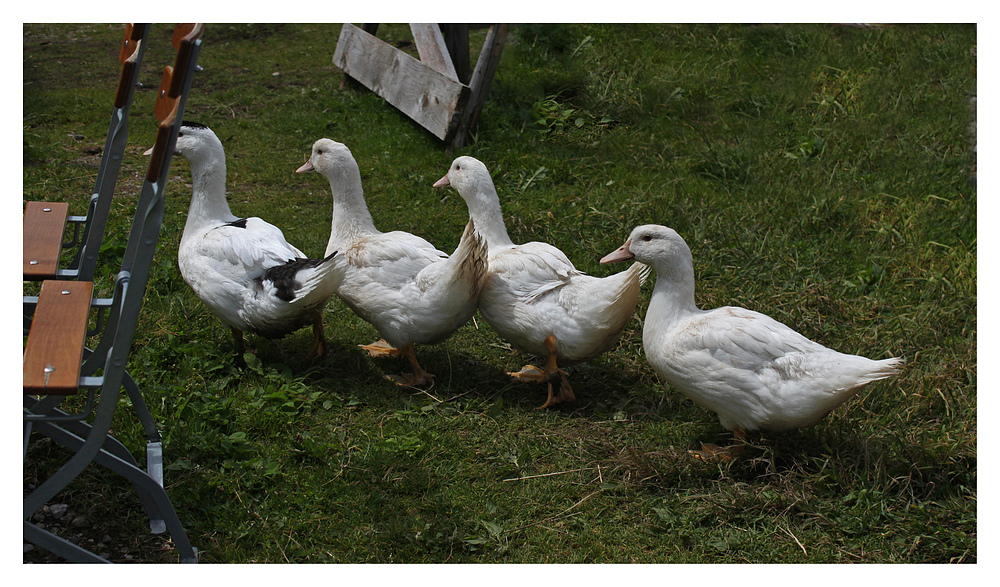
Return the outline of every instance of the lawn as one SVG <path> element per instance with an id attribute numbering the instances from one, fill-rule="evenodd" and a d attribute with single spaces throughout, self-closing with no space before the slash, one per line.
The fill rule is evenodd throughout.
<path id="1" fill-rule="evenodd" d="M 322 255 L 330 231 L 330 187 L 319 174 L 296 174 L 315 140 L 324 136 L 348 144 L 359 163 L 370 210 L 378 228 L 411 232 L 453 251 L 469 216 L 456 191 L 431 188 L 457 154 L 480 158 L 493 174 L 512 240 L 552 242 L 584 272 L 602 276 L 623 268 L 598 264 L 638 224 L 657 223 L 677 229 L 693 250 L 699 307 L 737 305 L 764 312 L 831 348 L 874 358 L 903 356 L 908 364 L 898 377 L 870 385 L 813 428 L 753 435 L 742 459 L 703 462 L 689 454 L 701 442 L 731 443 L 716 417 L 663 384 L 645 361 L 640 338 L 652 277 L 617 349 L 568 371 L 578 400 L 542 411 L 545 389 L 508 378 L 527 361 L 477 318 L 440 345 L 417 348 L 422 364 L 437 380 L 427 389 L 399 388 L 383 377 L 406 367 L 399 359 L 372 359 L 357 346 L 377 340 L 377 331 L 337 300 L 325 308 L 328 356 L 309 361 L 310 329 L 274 342 L 249 335 L 247 367 L 234 365 L 231 334 L 192 293 L 177 271 L 176 252 L 191 195 L 189 165 L 178 157 L 172 165 L 167 210 L 130 366 L 165 436 L 166 488 L 204 562 L 467 563 L 977 563 L 977 211 L 975 117 L 977 31 L 973 25 L 915 25 L 866 28 L 826 25 L 513 25 L 472 143 L 455 152 L 366 89 L 341 88 L 342 73 L 331 63 L 340 24 L 208 24 L 186 117 L 214 128 L 227 150 L 229 203 L 236 215 L 264 217 L 311 257 Z M 72 213 L 82 213 L 94 181 L 116 80 L 122 25 L 23 25 L 23 198 L 70 201 Z M 93 467 L 57 498 L 86 522 L 60 531 L 102 545 L 111 560 L 175 561 L 169 541 L 150 534 L 127 482 Z M 104 257 L 121 253 L 155 125 L 151 107 L 160 70 L 170 56 L 169 25 L 156 25 L 150 41 Z M 61 451 L 37 441 L 24 460 L 24 485 L 47 473 Z M 144 454 L 141 428 L 122 411 L 114 432 L 138 455 Z M 407 26 L 382 25 L 379 37 L 413 53 Z M 24 554 L 25 562 L 49 560 L 36 548 Z"/>

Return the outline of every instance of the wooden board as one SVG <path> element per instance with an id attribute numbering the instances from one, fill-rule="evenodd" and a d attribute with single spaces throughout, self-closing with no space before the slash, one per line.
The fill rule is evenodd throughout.
<path id="1" fill-rule="evenodd" d="M 469 83 L 470 93 L 466 108 L 461 112 L 461 123 L 455 133 L 452 147 L 458 147 L 464 146 L 467 135 L 475 126 L 489 90 L 491 82 L 499 65 L 500 59 L 510 24 L 497 24 L 490 27 L 481 52 Z"/>
<path id="2" fill-rule="evenodd" d="M 51 202 L 27 202 L 23 218 L 23 278 L 27 280 L 40 280 L 54 278 L 57 272 L 68 215 L 69 204 L 65 203 Z"/>
<path id="3" fill-rule="evenodd" d="M 24 393 L 63 395 L 76 394 L 78 387 L 93 286 L 92 282 L 48 280 L 43 282 L 23 356 L 23 381 Z"/>
<path id="4" fill-rule="evenodd" d="M 457 120 L 454 113 L 464 107 L 469 95 L 469 88 L 349 23 L 344 23 L 333 58 L 333 63 L 347 74 L 383 98 L 440 139 L 449 140 L 457 129 Z"/>
<path id="5" fill-rule="evenodd" d="M 445 40 L 437 24 L 417 23 L 411 23 L 410 28 L 421 61 L 436 71 L 455 81 L 460 81 L 451 57 L 445 44 Z"/>

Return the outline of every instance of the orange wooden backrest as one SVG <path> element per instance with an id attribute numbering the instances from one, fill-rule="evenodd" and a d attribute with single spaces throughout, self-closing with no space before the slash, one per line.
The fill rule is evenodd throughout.
<path id="1" fill-rule="evenodd" d="M 134 25 L 130 23 L 126 25 L 126 29 L 119 57 L 122 64 L 122 69 L 120 74 L 119 83 L 116 93 L 114 104 L 116 108 L 123 108 L 126 102 L 129 88 L 127 87 L 132 76 L 132 71 L 135 67 L 135 61 L 138 55 L 138 50 L 141 40 L 144 27 L 149 26 L 145 24 Z"/>

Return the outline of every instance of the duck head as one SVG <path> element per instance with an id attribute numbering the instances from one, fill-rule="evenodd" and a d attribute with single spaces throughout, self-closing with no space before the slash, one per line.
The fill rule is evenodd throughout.
<path id="1" fill-rule="evenodd" d="M 489 186 L 493 184 L 488 170 L 482 162 L 470 156 L 462 156 L 455 159 L 451 165 L 446 175 L 433 184 L 433 187 L 441 187 L 450 186 L 457 190 L 465 200 L 477 192 L 484 179 Z"/>
<path id="2" fill-rule="evenodd" d="M 327 138 L 321 138 L 314 143 L 309 160 L 295 171 L 299 173 L 303 173 L 315 171 L 331 179 L 338 174 L 353 169 L 354 173 L 359 173 L 358 166 L 349 149 L 346 145 Z"/>
<path id="3" fill-rule="evenodd" d="M 206 125 L 191 121 L 184 121 L 180 127 L 175 147 L 175 154 L 182 156 L 192 165 L 203 160 L 209 160 L 217 157 L 224 152 L 222 143 L 215 133 Z"/>
<path id="4" fill-rule="evenodd" d="M 607 263 L 634 260 L 653 267 L 675 265 L 680 261 L 686 259 L 689 266 L 691 262 L 691 252 L 683 238 L 673 229 L 664 226 L 651 224 L 636 227 L 622 246 L 602 258 L 599 263 Z"/>
<path id="5" fill-rule="evenodd" d="M 210 161 L 221 156 L 224 161 L 224 151 L 222 143 L 215 133 L 206 125 L 192 121 L 183 121 L 180 127 L 175 145 L 174 153 L 185 158 L 188 162 L 194 165 L 198 163 Z M 149 148 L 143 155 L 152 155 L 153 149 Z"/>

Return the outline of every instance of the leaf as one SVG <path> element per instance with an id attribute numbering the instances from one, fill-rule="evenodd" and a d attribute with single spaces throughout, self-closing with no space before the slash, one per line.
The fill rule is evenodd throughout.
<path id="1" fill-rule="evenodd" d="M 247 366 L 261 375 L 262 371 L 261 367 L 262 365 L 260 359 L 254 354 L 246 351 L 243 355 L 243 358 Z"/>
<path id="2" fill-rule="evenodd" d="M 495 418 L 499 416 L 503 411 L 503 399 L 499 398 L 496 402 L 492 403 L 486 410 L 485 415 L 491 418 Z"/>
<path id="3" fill-rule="evenodd" d="M 193 470 L 194 466 L 188 459 L 181 458 L 174 461 L 167 466 L 166 469 L 171 470 Z"/>
<path id="4" fill-rule="evenodd" d="M 676 514 L 670 510 L 665 508 L 655 508 L 654 506 L 653 511 L 661 521 L 671 523 L 675 522 L 679 518 Z"/>

